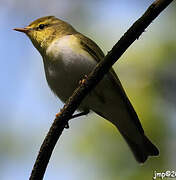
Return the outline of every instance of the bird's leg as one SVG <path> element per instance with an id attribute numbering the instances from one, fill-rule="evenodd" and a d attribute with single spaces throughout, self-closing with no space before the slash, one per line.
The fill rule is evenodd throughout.
<path id="1" fill-rule="evenodd" d="M 82 112 L 81 112 L 74 115 L 72 115 L 71 119 L 73 119 L 81 116 L 86 115 L 91 111 L 87 110 Z"/>
<path id="2" fill-rule="evenodd" d="M 82 112 L 81 112 L 74 115 L 72 115 L 72 116 L 69 120 L 76 118 L 81 116 L 86 115 L 91 111 L 87 110 Z M 65 127 L 67 130 L 69 128 L 69 124 L 68 121 Z"/>
<path id="3" fill-rule="evenodd" d="M 81 116 L 86 115 L 90 112 L 89 110 L 85 110 L 85 111 L 78 113 L 74 115 L 72 115 L 70 119 L 73 119 Z M 62 112 L 63 109 L 61 109 L 59 113 L 56 114 L 56 118 L 59 117 Z M 69 127 L 69 123 L 67 121 L 67 125 L 66 123 L 65 127 L 67 130 Z"/>

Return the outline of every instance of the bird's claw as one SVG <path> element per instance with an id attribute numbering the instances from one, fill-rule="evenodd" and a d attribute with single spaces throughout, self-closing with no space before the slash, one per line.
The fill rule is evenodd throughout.
<path id="1" fill-rule="evenodd" d="M 61 112 L 60 112 L 56 114 L 56 118 L 58 118 L 60 116 Z"/>
<path id="2" fill-rule="evenodd" d="M 56 114 L 56 118 L 58 118 L 61 114 L 63 110 L 64 109 L 60 109 L 60 112 Z"/>
<path id="3" fill-rule="evenodd" d="M 85 83 L 85 82 L 88 77 L 87 75 L 84 75 L 84 78 L 79 81 L 79 83 L 80 85 Z"/>
<path id="4" fill-rule="evenodd" d="M 65 126 L 65 129 L 69 129 L 69 123 L 67 122 Z"/>
<path id="5" fill-rule="evenodd" d="M 57 118 L 61 115 L 62 111 L 62 108 L 59 113 L 56 114 L 56 118 Z M 65 126 L 66 129 L 69 129 L 69 123 L 67 122 Z"/>

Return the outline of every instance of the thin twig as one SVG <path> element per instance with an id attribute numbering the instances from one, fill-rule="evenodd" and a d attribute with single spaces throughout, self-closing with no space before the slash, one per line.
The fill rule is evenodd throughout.
<path id="1" fill-rule="evenodd" d="M 96 85 L 104 76 L 108 72 L 111 67 L 121 56 L 134 41 L 139 38 L 139 37 L 156 17 L 174 0 L 156 0 L 147 10 L 131 27 L 122 37 L 115 45 L 109 53 L 105 56 L 104 60 L 100 62 L 81 85 L 75 90 L 73 94 L 69 99 L 59 116 L 54 121 L 41 147 L 37 158 L 30 177 L 30 180 L 42 180 L 48 163 L 55 145 L 57 142 L 64 129 L 75 110 L 77 109 L 81 102 L 86 96 Z"/>

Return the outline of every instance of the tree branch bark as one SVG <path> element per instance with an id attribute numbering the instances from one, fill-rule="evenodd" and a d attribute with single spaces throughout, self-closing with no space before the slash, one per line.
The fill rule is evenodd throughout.
<path id="1" fill-rule="evenodd" d="M 121 56 L 134 41 L 139 38 L 139 37 L 156 17 L 174 0 L 156 0 L 147 10 L 130 28 L 121 38 L 114 46 L 110 52 L 105 56 L 104 60 L 102 60 L 88 76 L 85 80 L 83 84 L 82 84 L 77 88 L 64 106 L 59 115 L 54 121 L 41 147 L 30 177 L 30 180 L 42 180 L 44 176 L 47 166 L 53 150 L 59 138 L 68 122 L 71 118 L 74 112 L 79 106 L 81 102 L 86 96 L 96 85 L 104 76 L 109 70 L 112 66 Z"/>

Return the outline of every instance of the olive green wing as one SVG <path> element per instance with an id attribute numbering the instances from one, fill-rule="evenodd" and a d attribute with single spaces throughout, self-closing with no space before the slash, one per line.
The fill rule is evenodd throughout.
<path id="1" fill-rule="evenodd" d="M 92 40 L 85 36 L 80 33 L 75 34 L 73 35 L 76 36 L 80 41 L 80 43 L 83 49 L 84 49 L 88 52 L 89 52 L 91 56 L 93 56 L 94 59 L 98 62 L 104 58 L 104 54 L 102 50 L 97 46 L 99 45 L 96 45 L 96 43 L 92 41 Z"/>
<path id="2" fill-rule="evenodd" d="M 107 75 L 118 92 L 121 96 L 123 100 L 125 105 L 126 105 L 128 111 L 132 118 L 131 118 L 134 122 L 138 128 L 141 133 L 144 133 L 143 129 L 136 113 L 125 92 L 120 81 L 115 72 L 112 67 Z M 87 37 L 81 34 L 82 33 L 78 33 L 74 35 L 80 40 L 80 43 L 83 49 L 85 49 L 86 52 L 90 52 L 89 53 L 97 62 L 101 61 L 104 57 L 104 53 L 102 51 L 98 46 L 97 44 Z"/>
<path id="3" fill-rule="evenodd" d="M 85 49 L 86 52 L 90 52 L 89 53 L 97 62 L 97 63 L 101 61 L 105 56 L 103 52 L 96 43 L 87 37 L 83 35 L 80 33 L 76 34 L 75 36 L 80 39 L 80 43 L 83 49 Z M 110 70 L 110 75 L 109 73 L 110 79 L 114 80 L 112 79 L 116 80 L 112 83 L 118 84 L 120 84 L 118 85 L 122 87 L 122 86 L 114 70 L 113 69 L 112 67 Z"/>

